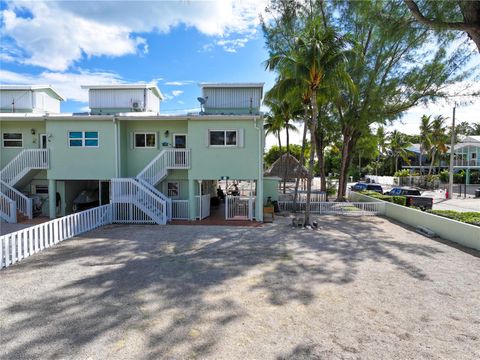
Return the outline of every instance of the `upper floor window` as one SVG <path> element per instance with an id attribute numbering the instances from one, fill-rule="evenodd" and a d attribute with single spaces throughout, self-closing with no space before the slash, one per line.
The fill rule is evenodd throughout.
<path id="1" fill-rule="evenodd" d="M 156 133 L 154 132 L 150 132 L 146 133 L 135 133 L 134 139 L 135 143 L 135 145 L 134 143 L 135 148 L 156 148 Z"/>
<path id="2" fill-rule="evenodd" d="M 99 140 L 98 131 L 71 131 L 68 133 L 69 141 L 69 147 L 99 147 Z"/>
<path id="3" fill-rule="evenodd" d="M 3 133 L 3 137 L 2 138 L 3 142 L 3 147 L 8 148 L 22 148 L 23 146 L 23 134 L 21 133 Z"/>
<path id="4" fill-rule="evenodd" d="M 209 146 L 237 146 L 237 139 L 238 137 L 237 130 L 209 130 Z"/>

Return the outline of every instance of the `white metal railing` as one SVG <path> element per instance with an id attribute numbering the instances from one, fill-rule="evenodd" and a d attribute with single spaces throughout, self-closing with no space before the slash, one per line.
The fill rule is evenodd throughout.
<path id="1" fill-rule="evenodd" d="M 469 159 L 471 160 L 463 159 L 454 159 L 454 166 L 480 166 L 480 161 L 476 159 Z"/>
<path id="2" fill-rule="evenodd" d="M 40 251 L 62 241 L 102 226 L 112 223 L 112 206 L 108 204 L 63 217 L 37 225 L 15 232 L 0 236 L 0 268 L 7 267 Z"/>
<path id="3" fill-rule="evenodd" d="M 34 218 L 33 217 L 33 199 L 29 198 L 13 187 L 4 182 L 5 181 L 0 180 L 0 192 L 4 194 L 9 198 L 15 202 L 16 209 L 17 209 L 30 219 Z"/>
<path id="4" fill-rule="evenodd" d="M 210 194 L 200 196 L 198 195 L 194 198 L 196 198 L 196 218 L 200 219 L 201 220 L 209 216 L 210 216 L 210 208 L 211 198 Z"/>
<path id="5" fill-rule="evenodd" d="M 111 179 L 111 203 L 116 204 L 125 204 L 123 205 L 115 205 L 113 212 L 115 222 L 128 223 L 149 223 L 153 222 L 157 224 L 166 224 L 167 220 L 167 205 L 166 201 L 162 199 L 141 183 L 131 178 Z"/>
<path id="6" fill-rule="evenodd" d="M 172 219 L 185 220 L 189 219 L 189 201 L 187 200 L 172 200 Z"/>
<path id="7" fill-rule="evenodd" d="M 136 178 L 140 183 L 146 187 L 156 195 L 166 202 L 166 211 L 167 209 L 166 215 L 168 220 L 172 220 L 172 199 L 168 197 L 165 195 L 152 185 L 144 180 L 140 178 Z"/>
<path id="8" fill-rule="evenodd" d="M 380 215 L 385 213 L 385 202 L 315 202 L 310 203 L 310 213 L 319 214 L 349 215 L 360 216 L 367 216 Z M 278 203 L 280 211 L 289 211 L 293 210 L 293 201 L 279 201 Z M 305 203 L 300 203 L 298 210 L 303 212 L 305 209 Z"/>
<path id="9" fill-rule="evenodd" d="M 326 194 L 323 192 L 312 192 L 310 197 L 310 201 L 313 202 L 319 202 L 326 201 Z M 294 200 L 294 196 L 293 192 L 288 194 L 279 194 L 279 201 L 292 201 Z M 306 202 L 307 195 L 306 192 L 297 192 L 297 203 Z"/>
<path id="10" fill-rule="evenodd" d="M 225 215 L 227 220 L 253 220 L 255 217 L 255 197 L 226 196 L 225 201 Z"/>
<path id="11" fill-rule="evenodd" d="M 14 201 L 4 194 L 0 192 L 0 218 L 9 223 L 16 223 L 17 220 L 16 205 L 15 201 Z"/>
<path id="12" fill-rule="evenodd" d="M 177 149 L 173 148 L 171 149 L 165 149 L 152 160 L 136 177 L 142 179 L 153 185 L 155 185 L 165 177 L 166 177 L 169 169 L 190 169 L 190 149 Z"/>
<path id="13" fill-rule="evenodd" d="M 0 179 L 12 187 L 31 170 L 36 169 L 48 169 L 49 165 L 49 154 L 48 149 L 24 149 L 5 166 L 0 172 Z"/>

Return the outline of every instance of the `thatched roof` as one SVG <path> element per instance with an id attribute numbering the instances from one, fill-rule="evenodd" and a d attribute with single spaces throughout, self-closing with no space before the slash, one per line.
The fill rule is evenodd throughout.
<path id="1" fill-rule="evenodd" d="M 296 179 L 298 174 L 300 178 L 308 178 L 308 170 L 304 166 L 300 165 L 299 161 L 292 155 L 285 154 L 275 161 L 270 168 L 265 172 L 264 176 L 275 176 L 280 177 L 283 181 L 286 176 L 286 181 L 292 181 Z"/>

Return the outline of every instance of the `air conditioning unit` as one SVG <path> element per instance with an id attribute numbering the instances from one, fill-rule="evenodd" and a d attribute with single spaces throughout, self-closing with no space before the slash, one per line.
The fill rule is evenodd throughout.
<path id="1" fill-rule="evenodd" d="M 145 110 L 143 108 L 143 102 L 139 101 L 133 101 L 132 103 L 132 107 L 134 111 L 138 111 L 137 112 Z"/>

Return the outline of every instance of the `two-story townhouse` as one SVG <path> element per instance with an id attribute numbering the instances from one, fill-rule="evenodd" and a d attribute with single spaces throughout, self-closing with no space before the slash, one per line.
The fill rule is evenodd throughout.
<path id="1" fill-rule="evenodd" d="M 1 169 L 3 193 L 18 198 L 18 189 L 24 196 L 36 198 L 36 203 L 43 203 L 42 212 L 52 217 L 72 213 L 74 198 L 83 190 L 97 190 L 100 204 L 111 202 L 116 204 L 120 216 L 125 216 L 125 222 L 160 222 L 151 219 L 156 217 L 164 222 L 171 219 L 201 219 L 210 215 L 211 198 L 216 197 L 219 185 L 226 191 L 226 185 L 241 181 L 246 191 L 240 196 L 228 196 L 220 206 L 224 218 L 245 218 L 263 220 L 263 191 L 262 160 L 264 141 L 263 121 L 260 112 L 263 84 L 202 84 L 201 113 L 176 116 L 161 115 L 158 109 L 163 96 L 156 86 L 139 84 L 130 85 L 84 86 L 89 92 L 90 114 L 73 114 L 42 112 L 3 113 L 0 122 L 2 140 Z"/>

